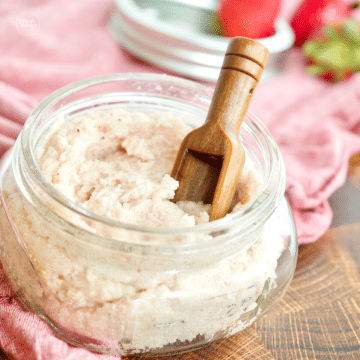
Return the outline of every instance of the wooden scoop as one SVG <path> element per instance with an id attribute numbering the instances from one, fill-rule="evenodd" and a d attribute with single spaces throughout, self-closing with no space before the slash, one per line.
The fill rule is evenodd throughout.
<path id="1" fill-rule="evenodd" d="M 183 141 L 178 152 L 172 171 L 171 176 L 179 181 L 179 187 L 172 202 L 185 201 L 203 202 L 205 204 L 212 204 L 210 216 L 210 221 L 221 218 L 228 213 L 240 178 L 245 159 L 245 153 L 238 137 L 241 125 L 248 109 L 254 92 L 268 58 L 268 50 L 260 43 L 252 39 L 241 37 L 235 37 L 230 42 L 225 55 L 222 67 L 206 120 L 204 125 L 190 132 Z"/>

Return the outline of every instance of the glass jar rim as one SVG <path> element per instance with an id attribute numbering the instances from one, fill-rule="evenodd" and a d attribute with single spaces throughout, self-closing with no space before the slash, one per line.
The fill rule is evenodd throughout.
<path id="1" fill-rule="evenodd" d="M 263 190 L 250 202 L 237 212 L 229 214 L 225 217 L 208 223 L 184 227 L 156 227 L 127 223 L 94 213 L 77 204 L 64 196 L 45 178 L 37 164 L 34 148 L 30 145 L 34 137 L 34 125 L 41 114 L 63 98 L 76 92 L 92 86 L 107 83 L 120 82 L 126 80 L 153 81 L 165 80 L 183 86 L 191 86 L 208 98 L 213 91 L 210 87 L 190 80 L 165 74 L 143 73 L 118 73 L 92 77 L 69 84 L 57 90 L 42 100 L 32 111 L 24 125 L 21 135 L 21 147 L 24 157 L 26 166 L 34 175 L 46 195 L 60 205 L 86 218 L 112 227 L 145 233 L 164 235 L 182 235 L 200 233 L 209 233 L 219 231 L 234 225 L 248 223 L 252 217 L 264 215 L 270 203 L 276 200 L 278 204 L 285 191 L 285 181 L 276 181 L 280 174 L 285 174 L 282 157 L 279 149 L 267 128 L 250 110 L 244 122 L 263 135 L 269 145 L 269 160 L 271 164 L 267 181 L 264 185 Z M 179 246 L 187 244 L 177 244 L 174 246 Z"/>

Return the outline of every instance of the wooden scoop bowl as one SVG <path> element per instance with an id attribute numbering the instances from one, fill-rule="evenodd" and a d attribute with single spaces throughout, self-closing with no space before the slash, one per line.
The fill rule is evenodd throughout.
<path id="1" fill-rule="evenodd" d="M 171 176 L 180 182 L 172 202 L 185 201 L 203 202 L 205 204 L 212 204 L 210 216 L 210 221 L 224 217 L 229 211 L 242 171 L 245 160 L 245 153 L 238 137 L 241 125 L 249 107 L 255 89 L 259 81 L 268 58 L 269 53 L 266 47 L 254 40 L 242 37 L 235 37 L 230 42 L 225 55 L 222 67 L 206 120 L 203 126 L 194 130 L 187 135 L 180 146 L 172 171 Z"/>

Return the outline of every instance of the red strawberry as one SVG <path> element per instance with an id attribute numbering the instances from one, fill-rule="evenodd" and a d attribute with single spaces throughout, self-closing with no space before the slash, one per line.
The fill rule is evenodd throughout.
<path id="1" fill-rule="evenodd" d="M 223 0 L 218 11 L 218 15 L 224 31 L 224 35 L 228 37 L 241 36 L 257 39 L 267 37 L 273 35 L 274 31 L 274 24 L 280 10 L 280 0 Z"/>
<path id="2" fill-rule="evenodd" d="M 300 46 L 309 38 L 311 34 L 323 26 L 329 24 L 335 24 L 340 22 L 345 18 L 349 17 L 354 8 L 358 7 L 359 3 L 355 2 L 350 5 L 340 0 L 305 0 L 295 13 L 291 21 L 291 25 L 295 34 L 295 45 Z"/>

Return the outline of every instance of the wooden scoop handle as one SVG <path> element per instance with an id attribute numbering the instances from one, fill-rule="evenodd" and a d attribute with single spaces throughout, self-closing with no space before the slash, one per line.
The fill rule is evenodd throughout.
<path id="1" fill-rule="evenodd" d="M 243 37 L 234 37 L 229 44 L 224 59 L 222 67 L 207 117 L 206 122 L 214 122 L 220 126 L 225 132 L 238 135 L 242 122 L 248 110 L 253 93 L 261 76 L 269 55 L 268 49 L 260 43 L 254 40 Z"/>

